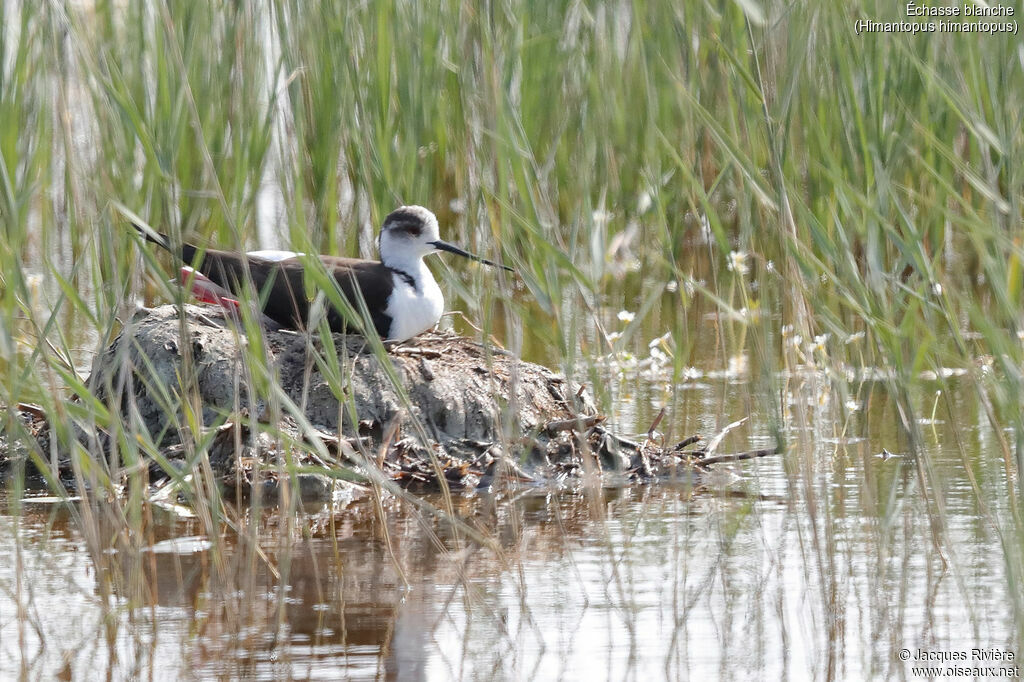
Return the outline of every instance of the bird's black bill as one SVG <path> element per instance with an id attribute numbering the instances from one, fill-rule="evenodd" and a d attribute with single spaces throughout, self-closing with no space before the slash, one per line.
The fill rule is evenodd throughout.
<path id="1" fill-rule="evenodd" d="M 515 272 L 512 268 L 492 261 L 470 253 L 458 247 L 443 241 L 438 240 L 429 243 L 435 248 L 462 256 L 494 267 L 498 267 L 506 270 L 510 272 Z"/>

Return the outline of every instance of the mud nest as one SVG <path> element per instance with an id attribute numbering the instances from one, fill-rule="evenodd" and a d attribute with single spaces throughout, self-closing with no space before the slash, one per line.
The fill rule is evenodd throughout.
<path id="1" fill-rule="evenodd" d="M 126 430 L 144 432 L 160 452 L 145 469 L 154 485 L 206 465 L 227 491 L 244 498 L 256 491 L 277 491 L 283 479 L 293 482 L 305 498 L 329 495 L 340 481 L 374 481 L 415 489 L 490 487 L 510 483 L 546 483 L 578 480 L 589 474 L 617 482 L 655 480 L 667 476 L 692 476 L 716 462 L 762 456 L 771 450 L 710 457 L 697 436 L 668 447 L 649 439 L 634 442 L 610 432 L 585 389 L 542 366 L 518 360 L 509 353 L 450 333 L 427 333 L 376 354 L 363 337 L 336 335 L 330 338 L 287 331 L 265 331 L 254 340 L 215 308 L 167 305 L 140 313 L 95 361 L 89 383 L 94 395 L 120 411 Z M 36 406 L 23 404 L 6 409 L 6 425 L 0 435 L 0 478 L 21 466 L 32 477 L 47 468 L 67 483 L 83 480 L 72 464 L 70 442 L 58 443 L 45 413 Z M 77 426 L 72 437 L 96 458 L 116 467 L 120 461 L 115 438 L 104 431 Z M 185 427 L 201 418 L 203 428 Z"/>

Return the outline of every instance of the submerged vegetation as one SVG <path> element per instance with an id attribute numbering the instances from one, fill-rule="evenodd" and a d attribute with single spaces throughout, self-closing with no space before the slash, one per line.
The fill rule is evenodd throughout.
<path id="1" fill-rule="evenodd" d="M 88 379 L 91 360 L 114 339 L 137 305 L 181 296 L 164 282 L 171 271 L 127 230 L 126 210 L 176 237 L 195 236 L 226 248 L 277 248 L 372 257 L 378 222 L 398 204 L 426 204 L 438 214 L 444 238 L 517 268 L 515 278 L 463 264 L 435 265 L 454 316 L 441 323 L 587 383 L 617 429 L 645 434 L 663 407 L 657 436 L 671 443 L 699 430 L 708 437 L 748 415 L 729 435 L 741 449 L 781 446 L 783 490 L 805 567 L 814 566 L 826 640 L 805 659 L 781 664 L 834 679 L 848 669 L 895 676 L 897 648 L 928 644 L 901 640 L 920 569 L 970 583 L 954 534 L 964 512 L 989 563 L 998 564 L 1007 611 L 1003 629 L 991 634 L 977 613 L 970 629 L 981 646 L 1024 650 L 1024 481 L 1023 170 L 1024 53 L 1015 34 L 856 34 L 854 22 L 905 20 L 893 3 L 511 2 L 488 3 L 2 2 L 0 6 L 0 351 L 0 439 L 26 437 L 13 406 L 34 402 L 51 418 L 55 442 L 71 447 L 81 500 L 69 511 L 77 534 L 105 575 L 97 588 L 112 612 L 160 603 L 141 569 L 155 543 L 151 493 L 139 473 L 157 451 L 155 437 L 99 395 Z M 184 408 L 180 429 L 194 434 L 192 472 L 171 475 L 188 493 L 190 534 L 208 539 L 216 582 L 246 595 L 258 583 L 275 595 L 260 618 L 224 605 L 219 628 L 255 621 L 281 625 L 295 537 L 332 533 L 225 504 L 203 470 L 201 415 Z M 389 560 L 402 580 L 416 557 L 390 545 L 387 517 L 400 502 L 433 523 L 431 552 L 452 550 L 519 526 L 497 511 L 465 526 L 465 499 L 392 500 L 378 488 L 361 511 L 378 515 Z M 877 596 L 861 597 L 872 609 L 857 664 L 841 656 L 846 593 L 854 581 L 837 571 L 863 555 L 878 568 Z M 257 330 L 247 318 L 247 373 L 275 410 L 300 412 L 281 398 Z M 722 513 L 717 574 L 729 570 L 734 544 L 765 513 L 748 501 Z M 0 575 L 0 601 L 30 602 L 20 566 Z M 115 444 L 109 461 L 71 435 L 101 432 Z M 30 673 L 32 653 L 2 645 L 0 663 Z M 687 396 L 707 381 L 742 387 L 702 403 Z M 345 391 L 340 364 L 325 351 L 320 369 L 339 396 Z M 903 475 L 874 473 L 871 454 L 898 453 Z M 850 518 L 869 526 L 862 553 L 842 541 Z M 24 514 L 20 476 L 6 481 L 8 515 Z M 607 531 L 608 564 L 630 551 L 629 536 Z M 850 469 L 858 472 L 856 509 L 839 483 Z M 666 658 L 665 673 L 687 671 L 685 647 Z M 687 624 L 681 608 L 665 647 L 677 647 Z M 517 546 L 488 560 L 502 572 L 515 564 Z M 54 453 L 35 451 L 35 464 L 45 470 Z"/>

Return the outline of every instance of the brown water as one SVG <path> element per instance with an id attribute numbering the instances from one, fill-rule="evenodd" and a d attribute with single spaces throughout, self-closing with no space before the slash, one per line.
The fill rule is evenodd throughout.
<path id="1" fill-rule="evenodd" d="M 339 499 L 335 509 L 244 514 L 217 538 L 200 537 L 201 523 L 157 508 L 138 537 L 127 534 L 114 506 L 25 499 L 19 511 L 8 497 L 0 525 L 0 678 L 44 679 L 67 674 L 76 679 L 305 678 L 334 679 L 855 679 L 918 678 L 899 650 L 970 653 L 972 648 L 1014 653 L 1018 635 L 1000 542 L 1014 542 L 1008 521 L 1006 474 L 992 434 L 966 391 L 957 390 L 922 427 L 924 452 L 918 457 L 903 452 L 891 406 L 880 397 L 839 424 L 828 409 L 812 409 L 804 431 L 793 428 L 787 454 L 723 468 L 697 488 L 681 483 L 617 489 L 530 488 L 502 495 L 478 493 L 454 497 L 456 516 L 497 540 L 500 550 L 477 546 L 440 517 L 426 515 L 410 502 L 384 497 L 378 511 L 373 495 Z M 675 397 L 680 432 L 732 419 L 722 405 L 744 406 L 745 383 L 724 376 L 688 381 Z M 755 443 L 768 427 L 756 417 L 739 429 L 732 445 Z M 875 457 L 884 447 L 898 456 Z M 978 496 L 971 479 L 990 494 Z"/>

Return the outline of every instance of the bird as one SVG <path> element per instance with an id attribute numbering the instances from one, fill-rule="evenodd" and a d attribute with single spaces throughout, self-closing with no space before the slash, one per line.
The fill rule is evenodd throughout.
<path id="1" fill-rule="evenodd" d="M 434 327 L 444 312 L 444 299 L 440 288 L 423 260 L 426 255 L 444 251 L 512 272 L 512 268 L 475 255 L 441 239 L 438 221 L 434 213 L 422 206 L 410 205 L 396 208 L 384 218 L 378 238 L 379 261 L 324 255 L 315 256 L 336 282 L 347 302 L 358 312 L 360 295 L 365 303 L 372 325 L 382 340 L 399 342 L 410 339 Z M 182 261 L 182 278 L 192 282 L 193 290 L 201 299 L 209 302 L 238 305 L 235 298 L 250 280 L 261 297 L 263 316 L 282 328 L 302 330 L 308 327 L 311 305 L 306 295 L 304 254 L 290 251 L 260 250 L 245 253 L 214 249 L 202 249 L 188 242 L 176 249 L 167 235 L 133 221 L 135 228 L 148 240 L 170 252 Z M 332 332 L 353 332 L 349 319 L 332 305 L 327 305 L 326 319 Z"/>

